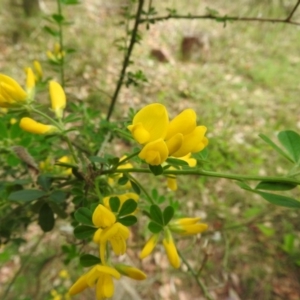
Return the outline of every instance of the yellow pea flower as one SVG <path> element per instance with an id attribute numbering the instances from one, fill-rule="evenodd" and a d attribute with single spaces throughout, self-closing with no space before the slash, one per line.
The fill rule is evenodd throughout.
<path id="1" fill-rule="evenodd" d="M 145 273 L 138 269 L 131 266 L 126 265 L 122 264 L 116 264 L 114 266 L 118 272 L 125 276 L 129 277 L 136 280 L 143 280 L 147 277 Z"/>
<path id="2" fill-rule="evenodd" d="M 36 73 L 36 81 L 41 81 L 43 77 L 43 72 L 42 67 L 39 61 L 35 60 L 33 63 L 34 68 Z"/>
<path id="3" fill-rule="evenodd" d="M 126 241 L 129 237 L 130 233 L 129 228 L 118 222 L 115 223 L 115 224 L 102 230 L 99 237 L 100 245 L 100 257 L 103 264 L 105 263 L 106 251 L 106 245 L 108 241 L 111 245 L 113 250 L 116 255 L 123 255 L 126 251 Z"/>
<path id="4" fill-rule="evenodd" d="M 173 238 L 169 230 L 165 230 L 165 236 L 163 240 L 163 244 L 167 254 L 168 259 L 171 265 L 175 268 L 179 268 L 180 264 L 180 260 L 176 247 L 174 243 Z"/>
<path id="5" fill-rule="evenodd" d="M 26 88 L 28 95 L 29 98 L 32 99 L 34 98 L 35 88 L 35 77 L 33 72 L 31 68 L 29 67 L 25 69 L 26 75 Z"/>
<path id="6" fill-rule="evenodd" d="M 25 118 L 22 118 L 19 125 L 25 131 L 36 134 L 49 134 L 54 133 L 58 131 L 58 128 L 52 125 L 46 125 L 38 122 L 28 117 L 23 117 Z"/>
<path id="7" fill-rule="evenodd" d="M 69 290 L 69 295 L 73 296 L 81 292 L 87 288 L 90 287 L 96 286 L 96 299 L 99 300 L 112 297 L 114 293 L 113 277 L 116 279 L 120 279 L 121 275 L 117 270 L 113 268 L 108 266 L 104 266 L 99 264 L 95 266 L 89 271 L 80 277 L 78 279 L 71 287 Z"/>
<path id="8" fill-rule="evenodd" d="M 147 162 L 148 164 L 153 165 L 159 165 L 163 163 L 167 158 L 169 153 L 168 150 L 166 143 L 160 137 L 160 139 L 147 143 L 143 148 L 139 154 L 139 157 Z"/>
<path id="9" fill-rule="evenodd" d="M 208 225 L 204 223 L 199 223 L 200 219 L 200 218 L 180 218 L 182 219 L 172 220 L 168 225 L 169 229 L 174 232 L 180 235 L 186 236 L 189 235 L 193 235 L 204 232 L 208 229 Z"/>
<path id="10" fill-rule="evenodd" d="M 161 138 L 165 138 L 167 132 L 169 120 L 167 111 L 165 107 L 161 104 L 157 103 L 152 104 L 148 105 L 143 108 L 134 116 L 132 124 L 127 127 L 136 141 L 143 145 Z"/>
<path id="11" fill-rule="evenodd" d="M 114 174 L 113 176 L 108 178 L 108 181 L 109 185 L 113 186 L 115 185 L 117 180 L 122 177 L 122 174 Z M 133 168 L 133 165 L 131 163 L 127 162 L 125 162 L 117 167 L 117 169 L 126 169 Z M 125 185 L 119 185 L 118 188 L 125 189 L 129 189 L 131 188 L 131 184 L 129 180 Z M 127 156 L 123 156 L 118 160 L 120 161 L 124 160 Z"/>
<path id="12" fill-rule="evenodd" d="M 113 212 L 101 204 L 99 204 L 94 211 L 93 215 L 92 216 L 92 221 L 95 226 L 99 228 L 104 228 L 112 226 L 116 221 L 116 218 Z"/>
<path id="13" fill-rule="evenodd" d="M 66 96 L 64 91 L 60 84 L 54 81 L 50 81 L 49 86 L 49 90 L 51 102 L 52 109 L 54 112 L 57 118 L 61 119 L 63 115 L 63 110 L 65 109 L 66 105 Z"/>
<path id="14" fill-rule="evenodd" d="M 19 106 L 25 104 L 27 99 L 27 94 L 23 88 L 13 79 L 10 77 L 3 74 L 0 74 L 0 107 L 3 108 L 10 108 L 15 106 Z"/>
<path id="15" fill-rule="evenodd" d="M 170 156 L 179 157 L 185 156 L 191 152 L 198 152 L 204 149 L 208 145 L 208 140 L 205 135 L 207 128 L 204 126 L 197 126 L 196 121 L 196 114 L 194 110 L 190 109 L 186 109 L 174 118 L 169 124 L 167 133 L 166 138 L 166 143 L 168 147 Z M 180 144 L 180 139 L 182 140 Z"/>
<path id="16" fill-rule="evenodd" d="M 158 242 L 159 236 L 159 234 L 153 234 L 148 240 L 142 250 L 139 256 L 141 260 L 142 259 L 143 259 L 151 254 Z"/>

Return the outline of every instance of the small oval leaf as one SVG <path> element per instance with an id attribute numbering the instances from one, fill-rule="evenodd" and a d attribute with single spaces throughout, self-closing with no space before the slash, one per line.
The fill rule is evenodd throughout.
<path id="1" fill-rule="evenodd" d="M 136 210 L 137 206 L 137 202 L 136 201 L 132 199 L 127 199 L 123 204 L 119 212 L 118 216 L 120 217 L 131 214 L 132 213 Z"/>
<path id="2" fill-rule="evenodd" d="M 85 207 L 82 207 L 78 209 L 74 214 L 75 219 L 80 223 L 87 225 L 89 225 L 93 226 L 92 217 L 93 212 L 89 210 L 89 209 Z"/>
<path id="3" fill-rule="evenodd" d="M 40 211 L 39 212 L 38 223 L 43 231 L 46 232 L 48 232 L 52 230 L 54 226 L 55 223 L 54 214 L 48 203 L 44 203 L 41 207 Z"/>
<path id="4" fill-rule="evenodd" d="M 80 239 L 84 239 L 92 237 L 92 235 L 96 232 L 97 228 L 94 228 L 89 226 L 83 225 L 78 225 L 74 230 L 74 234 L 76 238 Z"/>
<path id="5" fill-rule="evenodd" d="M 80 264 L 84 267 L 88 267 L 98 264 L 102 263 L 101 262 L 100 258 L 97 257 L 93 255 L 89 254 L 85 254 L 80 257 Z"/>
<path id="6" fill-rule="evenodd" d="M 18 201 L 27 202 L 35 200 L 40 198 L 46 195 L 47 193 L 43 191 L 39 190 L 29 189 L 31 190 L 21 190 L 14 192 L 9 195 L 8 200 L 14 201 Z"/>
<path id="7" fill-rule="evenodd" d="M 118 219 L 118 223 L 119 222 L 125 226 L 129 227 L 130 226 L 134 225 L 137 221 L 137 218 L 135 216 L 131 215 L 127 216 L 126 216 L 122 218 Z"/>

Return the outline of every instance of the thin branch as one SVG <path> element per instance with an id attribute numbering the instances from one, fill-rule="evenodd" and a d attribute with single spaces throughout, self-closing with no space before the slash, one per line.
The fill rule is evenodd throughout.
<path id="1" fill-rule="evenodd" d="M 158 21 L 162 21 L 172 19 L 208 19 L 226 23 L 228 21 L 238 21 L 259 22 L 279 23 L 283 23 L 290 24 L 300 26 L 300 22 L 292 21 L 291 21 L 289 17 L 284 19 L 270 18 L 263 18 L 249 17 L 227 16 L 221 16 L 208 14 L 204 15 L 190 15 L 192 14 L 185 15 L 167 14 L 169 15 L 158 17 L 140 19 L 139 23 L 144 23 L 146 22 L 153 23 Z M 297 8 L 299 4 L 297 2 L 297 7 L 294 8 L 298 9 Z M 293 16 L 292 12 L 290 15 Z"/>
<path id="2" fill-rule="evenodd" d="M 298 0 L 294 7 L 289 15 L 286 19 L 286 21 L 290 21 L 292 18 L 298 7 L 300 3 L 300 0 Z"/>
<path id="3" fill-rule="evenodd" d="M 115 105 L 124 79 L 126 70 L 128 66 L 130 63 L 130 58 L 135 44 L 138 31 L 138 27 L 141 22 L 140 21 L 140 17 L 141 17 L 144 0 L 139 0 L 138 8 L 136 13 L 135 16 L 135 21 L 134 26 L 132 31 L 130 43 L 125 56 L 119 78 L 116 87 L 114 94 L 113 94 L 109 109 L 107 115 L 106 119 L 109 120 L 113 111 Z"/>
<path id="4" fill-rule="evenodd" d="M 197 274 L 185 258 L 180 251 L 177 250 L 179 255 L 181 258 L 183 262 L 187 267 L 189 271 L 190 271 L 192 275 L 195 279 L 198 285 L 201 289 L 205 297 L 209 300 L 213 300 L 213 299 L 209 293 L 207 287 L 205 285 L 197 275 Z"/>

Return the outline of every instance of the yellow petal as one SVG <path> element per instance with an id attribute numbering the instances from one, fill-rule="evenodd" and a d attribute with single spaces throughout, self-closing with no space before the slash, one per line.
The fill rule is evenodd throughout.
<path id="1" fill-rule="evenodd" d="M 174 177 L 168 176 L 167 179 L 167 185 L 169 188 L 170 189 L 174 191 L 178 190 L 177 189 L 177 180 L 175 176 Z"/>
<path id="2" fill-rule="evenodd" d="M 73 284 L 69 290 L 69 295 L 73 295 L 77 294 L 81 292 L 88 287 L 87 281 L 86 279 L 86 275 L 88 274 L 84 274 Z"/>
<path id="3" fill-rule="evenodd" d="M 100 238 L 101 232 L 104 230 L 100 228 L 94 233 L 93 237 L 93 241 L 98 244 L 100 243 Z"/>
<path id="4" fill-rule="evenodd" d="M 166 138 L 166 140 L 170 139 L 173 136 L 178 133 L 182 133 L 184 135 L 188 134 L 193 131 L 196 127 L 196 114 L 194 110 L 190 109 L 186 109 L 174 118 L 169 124 L 167 133 Z"/>
<path id="5" fill-rule="evenodd" d="M 153 165 L 159 165 L 163 163 L 167 158 L 169 153 L 168 150 L 166 143 L 161 139 L 159 139 L 145 145 L 139 154 L 140 158 L 145 160 L 148 164 Z"/>
<path id="6" fill-rule="evenodd" d="M 52 109 L 55 113 L 57 117 L 58 118 L 62 118 L 63 112 L 66 106 L 66 96 L 64 91 L 60 84 L 54 81 L 50 81 L 49 86 L 49 90 L 51 102 Z"/>
<path id="7" fill-rule="evenodd" d="M 166 234 L 165 233 L 165 237 L 163 240 L 163 244 L 167 254 L 170 264 L 175 268 L 179 268 L 180 264 L 180 259 L 175 245 L 171 234 L 168 230 Z"/>
<path id="8" fill-rule="evenodd" d="M 169 152 L 169 156 L 173 155 L 171 154 L 179 150 L 182 145 L 183 141 L 183 134 L 179 133 L 177 133 L 168 140 L 167 139 L 166 144 L 168 148 Z"/>
<path id="9" fill-rule="evenodd" d="M 0 74 L 0 94 L 2 94 L 3 90 L 6 90 L 6 92 L 8 92 L 10 97 L 16 102 L 25 102 L 26 98 L 27 98 L 27 94 L 23 89 L 15 80 L 10 77 L 3 74 Z M 7 91 L 5 87 L 9 87 L 9 89 Z"/>
<path id="10" fill-rule="evenodd" d="M 38 76 L 38 80 L 41 80 L 43 76 L 43 71 L 40 63 L 38 62 L 40 61 L 35 60 L 33 63 L 35 70 Z"/>
<path id="11" fill-rule="evenodd" d="M 146 243 L 139 256 L 141 258 L 139 259 L 144 259 L 146 257 L 151 254 L 156 245 L 157 244 L 159 235 L 157 234 L 153 234 Z"/>
<path id="12" fill-rule="evenodd" d="M 142 123 L 138 123 L 134 125 L 130 125 L 127 127 L 131 132 L 133 137 L 138 143 L 143 144 L 144 144 L 150 141 L 151 135 L 150 137 L 150 132 L 146 130 Z"/>
<path id="13" fill-rule="evenodd" d="M 161 104 L 157 103 L 152 104 L 148 105 L 143 108 L 134 116 L 132 125 L 128 126 L 129 131 L 133 131 L 138 130 L 140 133 L 133 135 L 138 137 L 142 144 L 156 140 L 161 138 L 165 138 L 167 132 L 169 120 L 167 111 L 165 107 Z M 138 126 L 139 130 L 134 126 L 138 124 L 142 124 Z M 149 136 L 145 133 L 148 132 Z"/>
<path id="14" fill-rule="evenodd" d="M 116 218 L 114 214 L 111 211 L 101 204 L 99 204 L 96 208 L 93 214 L 92 219 L 93 224 L 97 227 L 105 228 L 110 226 L 114 224 L 116 220 Z"/>
<path id="15" fill-rule="evenodd" d="M 190 167 L 195 167 L 197 165 L 197 161 L 196 159 L 191 157 L 191 153 L 188 153 L 188 154 L 182 157 L 178 157 L 178 159 L 180 159 L 186 161 Z"/>
<path id="16" fill-rule="evenodd" d="M 42 123 L 37 122 L 31 118 L 25 117 L 23 118 L 22 118 L 19 125 L 25 131 L 36 134 L 48 134 L 53 133 L 58 131 L 58 130 L 55 126 L 42 124 Z"/>
<path id="17" fill-rule="evenodd" d="M 198 126 L 189 134 L 184 136 L 184 139 L 182 145 L 179 150 L 172 154 L 175 157 L 181 157 L 186 155 L 191 152 L 198 152 L 204 149 L 207 144 L 207 140 L 204 136 L 206 132 L 207 128 L 204 126 Z"/>
<path id="18" fill-rule="evenodd" d="M 34 89 L 35 85 L 35 77 L 33 72 L 31 68 L 26 68 L 26 87 L 28 92 L 32 91 Z"/>
<path id="19" fill-rule="evenodd" d="M 143 280 L 147 277 L 145 273 L 138 269 L 131 266 L 126 265 L 122 264 L 118 264 L 114 267 L 123 275 L 129 277 L 136 280 Z"/>
<path id="20" fill-rule="evenodd" d="M 112 297 L 114 293 L 114 287 L 113 280 L 111 276 L 106 274 L 102 274 L 99 278 L 97 282 L 96 289 L 96 294 L 97 300 L 100 300 Z"/>

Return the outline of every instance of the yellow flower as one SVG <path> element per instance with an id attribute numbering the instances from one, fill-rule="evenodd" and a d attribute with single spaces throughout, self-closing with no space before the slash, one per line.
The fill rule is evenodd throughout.
<path id="1" fill-rule="evenodd" d="M 129 238 L 130 232 L 128 228 L 122 224 L 118 222 L 115 223 L 115 224 L 102 230 L 99 237 L 100 243 L 100 257 L 103 264 L 105 264 L 106 250 L 106 245 L 109 241 L 111 245 L 113 250 L 116 255 L 123 255 L 126 251 L 126 240 Z"/>
<path id="2" fill-rule="evenodd" d="M 182 218 L 170 222 L 168 226 L 170 230 L 178 234 L 186 236 L 187 235 L 194 235 L 206 231 L 208 227 L 208 225 L 204 223 L 198 223 L 200 220 L 200 218 Z"/>
<path id="3" fill-rule="evenodd" d="M 4 108 L 8 108 L 24 104 L 26 103 L 27 95 L 27 94 L 24 90 L 15 80 L 10 77 L 3 74 L 0 74 L 0 107 Z"/>
<path id="4" fill-rule="evenodd" d="M 193 153 L 198 152 L 204 149 L 208 145 L 208 140 L 205 135 L 207 128 L 204 126 L 196 126 L 196 114 L 194 110 L 190 109 L 187 109 L 178 115 L 169 123 L 168 130 L 166 137 L 167 143 L 169 150 L 169 155 L 176 157 L 181 157 L 186 155 L 191 152 Z M 172 140 L 176 138 L 177 144 Z M 181 136 L 182 140 L 182 143 L 179 142 Z"/>
<path id="5" fill-rule="evenodd" d="M 67 175 L 72 175 L 72 168 L 67 168 L 67 169 L 63 166 L 58 166 L 60 170 L 62 169 L 64 170 L 60 173 Z M 65 163 L 70 163 L 72 162 L 69 156 L 65 156 L 61 157 L 59 160 L 58 158 L 58 162 Z"/>
<path id="6" fill-rule="evenodd" d="M 116 222 L 116 218 L 112 211 L 104 206 L 105 205 L 99 204 L 94 211 L 93 215 L 92 216 L 92 221 L 95 226 L 99 228 L 105 228 L 111 226 Z"/>
<path id="7" fill-rule="evenodd" d="M 170 189 L 174 191 L 177 190 L 177 183 L 176 176 L 174 175 L 168 175 L 167 178 L 167 185 Z M 188 154 L 182 157 L 179 157 L 178 159 L 186 161 L 188 163 L 189 167 L 195 167 L 197 164 L 197 160 L 191 157 L 191 153 Z M 175 170 L 175 168 L 174 167 L 170 167 L 169 170 Z"/>
<path id="8" fill-rule="evenodd" d="M 35 77 L 33 72 L 31 68 L 29 68 L 29 67 L 25 69 L 26 73 L 26 88 L 28 95 L 29 98 L 32 99 L 34 98 L 35 88 Z"/>
<path id="9" fill-rule="evenodd" d="M 127 265 L 121 264 L 117 264 L 113 266 L 116 268 L 117 272 L 118 271 L 123 275 L 131 278 L 137 280 L 143 280 L 147 277 L 145 273 L 138 269 Z"/>
<path id="10" fill-rule="evenodd" d="M 167 132 L 169 120 L 167 111 L 165 107 L 161 104 L 157 103 L 152 104 L 148 105 L 143 108 L 134 116 L 132 124 L 127 127 L 136 141 L 141 144 L 145 144 L 156 140 L 161 138 L 165 138 Z"/>
<path id="11" fill-rule="evenodd" d="M 128 199 L 132 199 L 136 201 L 137 202 L 139 198 L 139 195 L 134 193 L 123 193 L 125 194 L 115 195 L 111 195 L 103 198 L 103 203 L 106 208 L 110 209 L 109 200 L 110 198 L 114 197 L 118 197 L 120 201 L 120 206 L 119 210 L 122 207 L 123 203 L 127 201 Z"/>
<path id="12" fill-rule="evenodd" d="M 61 119 L 63 115 L 63 110 L 65 109 L 66 105 L 66 96 L 64 91 L 60 84 L 54 81 L 50 81 L 49 86 L 49 90 L 51 102 L 52 110 L 54 111 L 57 118 Z"/>
<path id="13" fill-rule="evenodd" d="M 179 268 L 180 264 L 180 260 L 176 247 L 174 243 L 173 238 L 169 230 L 165 230 L 165 237 L 163 240 L 163 244 L 167 254 L 168 259 L 171 265 L 175 268 Z"/>
<path id="14" fill-rule="evenodd" d="M 23 130 L 31 133 L 40 134 L 49 134 L 54 133 L 58 131 L 58 128 L 54 126 L 50 125 L 47 125 L 37 122 L 31 118 L 25 117 L 23 118 L 22 118 L 20 122 L 20 126 Z"/>
<path id="15" fill-rule="evenodd" d="M 111 267 L 107 266 L 100 265 L 96 265 L 89 271 L 83 275 L 73 284 L 69 290 L 69 295 L 75 295 L 81 292 L 87 288 L 91 287 L 96 285 L 96 299 L 99 300 L 112 297 L 114 293 L 114 289 L 113 278 L 120 279 L 121 275 L 117 270 Z"/>
<path id="16" fill-rule="evenodd" d="M 153 165 L 159 165 L 163 163 L 167 158 L 169 153 L 168 150 L 166 143 L 160 137 L 160 139 L 147 143 L 143 148 L 139 154 L 140 158 L 145 160 L 148 164 Z"/>
<path id="17" fill-rule="evenodd" d="M 35 60 L 33 63 L 35 71 L 36 71 L 36 81 L 38 81 L 42 80 L 43 76 L 43 71 L 41 65 L 39 61 Z"/>
<path id="18" fill-rule="evenodd" d="M 142 259 L 146 257 L 151 254 L 155 247 L 158 241 L 159 235 L 160 234 L 153 234 L 148 240 L 146 243 L 139 256 L 141 260 Z"/>

